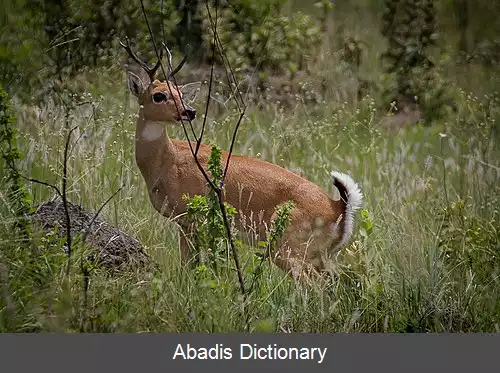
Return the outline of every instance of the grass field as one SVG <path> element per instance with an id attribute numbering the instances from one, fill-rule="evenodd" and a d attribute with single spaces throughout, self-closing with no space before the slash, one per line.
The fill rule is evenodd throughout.
<path id="1" fill-rule="evenodd" d="M 81 97 L 72 98 L 73 102 L 89 101 L 93 104 L 80 105 L 70 112 L 69 127 L 79 125 L 68 164 L 69 200 L 96 211 L 120 185 L 124 188 L 104 209 L 101 217 L 139 239 L 159 266 L 112 275 L 101 269 L 92 270 L 88 291 L 84 292 L 80 261 L 89 248 L 77 248 L 69 277 L 64 276 L 66 257 L 59 244 L 47 251 L 37 247 L 48 246 L 46 236 L 27 243 L 12 235 L 12 220 L 5 194 L 2 194 L 0 231 L 1 331 L 104 332 L 227 332 L 231 331 L 290 332 L 439 332 L 496 331 L 500 329 L 500 150 L 495 130 L 500 104 L 494 95 L 477 97 L 464 91 L 457 92 L 458 111 L 432 127 L 413 125 L 392 132 L 382 126 L 377 104 L 370 96 L 354 103 L 325 102 L 313 109 L 298 102 L 295 108 L 284 110 L 271 101 L 263 102 L 263 108 L 249 107 L 235 146 L 235 153 L 259 157 L 296 171 L 333 193 L 328 171 L 348 172 L 360 185 L 364 196 L 364 210 L 358 213 L 353 240 L 336 258 L 334 278 L 328 286 L 300 287 L 273 266 L 266 265 L 261 284 L 251 293 L 244 313 L 241 308 L 242 301 L 235 272 L 230 268 L 205 282 L 203 273 L 186 270 L 180 266 L 176 226 L 154 211 L 134 158 L 134 127 L 138 106 L 126 87 L 123 73 L 109 70 L 84 75 L 74 85 L 80 87 Z M 25 175 L 52 183 L 60 183 L 65 136 L 66 110 L 48 97 L 41 105 L 12 102 L 19 132 L 18 144 L 25 156 L 19 167 Z M 208 118 L 205 142 L 214 142 L 228 150 L 237 113 L 224 110 L 217 118 Z M 54 193 L 43 185 L 29 184 L 35 204 L 52 198 Z M 241 252 L 245 278 L 250 279 L 252 254 L 247 250 Z M 169 128 L 171 137 L 183 138 L 181 128 Z M 206 98 L 200 94 L 199 109 Z"/>

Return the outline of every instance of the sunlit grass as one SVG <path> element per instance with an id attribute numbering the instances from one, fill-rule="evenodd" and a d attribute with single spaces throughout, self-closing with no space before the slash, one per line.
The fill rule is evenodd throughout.
<path id="1" fill-rule="evenodd" d="M 210 287 L 198 280 L 198 273 L 180 267 L 176 226 L 153 210 L 134 157 L 134 130 L 137 105 L 127 92 L 124 84 L 110 84 L 120 78 L 110 75 L 108 79 L 82 78 L 89 92 L 73 98 L 73 102 L 90 102 L 72 109 L 67 123 L 65 109 L 49 99 L 40 105 L 14 104 L 20 136 L 19 143 L 26 158 L 18 165 L 26 175 L 53 183 L 60 182 L 66 126 L 77 126 L 69 161 L 69 199 L 95 211 L 120 185 L 124 188 L 102 212 L 103 218 L 139 239 L 158 266 L 112 276 L 97 268 L 91 275 L 87 305 L 83 303 L 82 278 L 78 262 L 83 252 L 73 253 L 77 259 L 68 282 L 64 276 L 65 257 L 57 250 L 41 252 L 32 263 L 23 252 L 25 245 L 12 236 L 6 202 L 2 195 L 1 256 L 2 272 L 9 279 L 1 309 L 0 329 L 26 331 L 215 332 L 232 331 L 295 331 L 300 332 L 371 331 L 493 331 L 498 329 L 500 307 L 498 290 L 500 233 L 499 222 L 500 162 L 497 139 L 491 136 L 500 107 L 498 101 L 491 100 L 486 112 L 482 99 L 460 92 L 458 114 L 433 127 L 414 126 L 391 133 L 382 128 L 374 99 L 367 97 L 358 104 L 325 103 L 314 111 L 299 104 L 294 110 L 284 110 L 272 102 L 266 102 L 263 111 L 250 106 L 235 146 L 235 153 L 261 158 L 295 171 L 331 192 L 329 172 L 335 170 L 349 173 L 360 185 L 365 196 L 364 215 L 356 216 L 356 229 L 350 245 L 339 253 L 332 270 L 334 280 L 327 286 L 300 287 L 273 266 L 266 267 L 262 283 L 251 295 L 246 311 L 242 313 L 235 272 L 223 272 Z M 210 117 L 207 123 L 206 142 L 214 142 L 228 150 L 236 115 L 230 110 L 221 117 Z M 52 198 L 52 190 L 32 183 L 30 187 L 35 203 Z M 444 216 L 439 213 L 462 200 L 465 208 Z M 171 137 L 183 138 L 181 128 L 169 128 Z M 251 252 L 241 252 L 243 263 L 251 263 Z M 363 218 L 373 225 L 371 232 L 364 228 Z M 198 130 L 202 122 L 199 118 L 195 126 Z"/>

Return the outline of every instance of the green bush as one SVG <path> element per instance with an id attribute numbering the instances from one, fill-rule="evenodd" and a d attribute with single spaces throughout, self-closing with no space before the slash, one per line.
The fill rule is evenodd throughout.
<path id="1" fill-rule="evenodd" d="M 43 19 L 31 5 L 32 1 L 28 0 L 21 0 L 19 1 L 9 1 L 2 5 L 0 12 L 0 82 L 7 90 L 22 90 L 23 86 L 20 82 L 25 78 L 24 82 L 32 83 L 37 80 L 34 74 L 42 68 L 47 60 L 44 48 L 47 45 L 46 40 L 46 36 L 43 30 Z"/>
<path id="2" fill-rule="evenodd" d="M 298 11 L 288 17 L 281 15 L 280 9 L 285 4 L 285 0 L 270 0 L 259 2 L 245 0 L 231 1 L 231 5 L 218 10 L 217 17 L 217 30 L 222 45 L 233 68 L 237 71 L 267 71 L 271 70 L 280 73 L 286 73 L 293 77 L 297 71 L 306 70 L 311 59 L 315 48 L 321 39 L 321 25 L 312 17 L 302 12 Z M 207 56 L 210 56 L 213 43 L 213 26 L 215 22 L 216 12 L 214 7 L 210 8 L 211 17 L 206 7 L 201 7 L 198 16 L 202 23 L 202 33 Z M 219 63 L 222 63 L 221 57 L 216 54 Z"/>
<path id="3" fill-rule="evenodd" d="M 386 0 L 382 21 L 382 34 L 387 38 L 388 46 L 382 57 L 386 64 L 387 80 L 385 87 L 387 96 L 391 101 L 408 100 L 417 102 L 422 109 L 424 120 L 427 124 L 441 115 L 446 93 L 445 84 L 438 74 L 437 65 L 433 60 L 431 50 L 436 45 L 437 31 L 435 0 Z"/>
<path id="4" fill-rule="evenodd" d="M 49 1 L 33 0 L 24 0 L 8 5 L 0 15 L 3 22 L 0 31 L 0 76 L 3 83 L 11 83 L 10 89 L 15 90 L 28 82 L 35 82 L 39 79 L 51 81 L 54 77 L 64 81 L 63 77 L 81 72 L 83 68 L 112 65 L 116 63 L 118 53 L 122 56 L 118 41 L 127 36 L 135 43 L 146 58 L 152 58 L 154 54 L 149 31 L 139 3 L 120 0 L 103 0 L 81 1 L 53 0 Z M 145 0 L 144 4 L 153 35 L 158 48 L 165 35 L 165 40 L 169 45 L 175 42 L 175 27 L 179 20 L 178 13 L 171 2 L 165 1 L 162 6 L 160 1 Z"/>
<path id="5" fill-rule="evenodd" d="M 14 119 L 11 114 L 7 95 L 0 84 L 0 148 L 2 160 L 2 185 L 7 188 L 8 203 L 16 218 L 14 221 L 14 226 L 19 229 L 28 239 L 30 234 L 30 225 L 27 220 L 27 216 L 31 211 L 31 197 L 18 171 L 16 162 L 22 159 L 22 154 L 18 148 L 16 143 L 17 131 L 14 125 Z"/>
<path id="6" fill-rule="evenodd" d="M 500 273 L 500 214 L 497 208 L 492 216 L 488 218 L 467 213 L 472 208 L 463 200 L 459 200 L 444 207 L 438 214 L 443 226 L 440 236 L 439 245 L 443 250 L 445 257 L 451 268 L 463 268 L 466 272 L 470 271 L 474 277 L 474 283 L 480 286 L 488 286 L 494 283 L 498 283 L 498 277 Z M 496 198 L 497 207 L 500 201 Z"/>

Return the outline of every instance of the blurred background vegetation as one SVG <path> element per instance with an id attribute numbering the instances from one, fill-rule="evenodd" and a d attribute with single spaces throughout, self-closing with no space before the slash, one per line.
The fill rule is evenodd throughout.
<path id="1" fill-rule="evenodd" d="M 368 1 L 324 0 L 313 2 L 290 0 L 221 0 L 217 14 L 219 36 L 229 61 L 241 80 L 261 89 L 270 85 L 285 93 L 299 91 L 306 80 L 316 88 L 308 98 L 314 102 L 337 97 L 340 90 L 344 96 L 339 101 L 363 98 L 366 93 L 380 95 L 387 106 L 396 101 L 401 106 L 414 108 L 417 104 L 425 121 L 438 117 L 445 108 L 454 109 L 453 87 L 468 88 L 470 66 L 496 77 L 484 76 L 485 91 L 497 82 L 497 65 L 500 59 L 500 4 L 486 0 L 380 0 Z M 0 81 L 10 93 L 27 94 L 25 86 L 57 86 L 85 70 L 106 67 L 120 67 L 123 63 L 123 52 L 119 47 L 119 39 L 129 37 L 146 59 L 154 57 L 153 45 L 139 2 L 118 0 L 67 1 L 63 0 L 21 0 L 6 2 L 0 11 Z M 204 0 L 145 0 L 144 5 L 157 46 L 164 40 L 178 56 L 186 54 L 192 69 L 211 63 L 212 30 Z M 222 61 L 217 53 L 216 62 L 220 66 Z"/>

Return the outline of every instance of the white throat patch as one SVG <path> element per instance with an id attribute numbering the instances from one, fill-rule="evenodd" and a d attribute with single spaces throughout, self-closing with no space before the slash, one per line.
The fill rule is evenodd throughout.
<path id="1" fill-rule="evenodd" d="M 165 123 L 153 121 L 147 121 L 141 134 L 141 138 L 147 141 L 152 141 L 156 140 L 165 134 Z"/>

